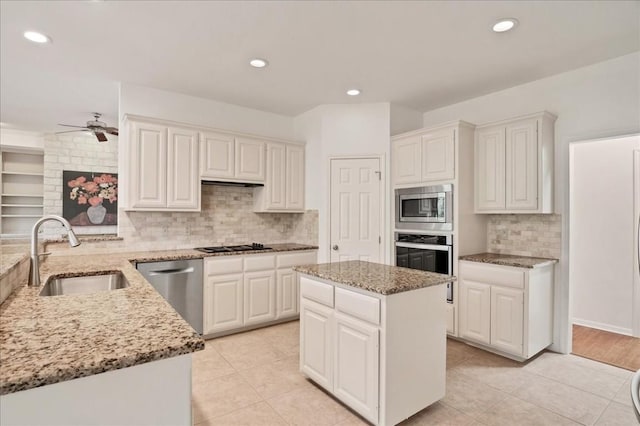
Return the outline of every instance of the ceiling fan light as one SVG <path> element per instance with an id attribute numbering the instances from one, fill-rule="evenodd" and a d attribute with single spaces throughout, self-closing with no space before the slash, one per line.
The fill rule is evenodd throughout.
<path id="1" fill-rule="evenodd" d="M 26 39 L 33 42 L 41 44 L 48 43 L 52 42 L 51 38 L 44 34 L 34 31 L 25 31 L 23 34 Z"/>

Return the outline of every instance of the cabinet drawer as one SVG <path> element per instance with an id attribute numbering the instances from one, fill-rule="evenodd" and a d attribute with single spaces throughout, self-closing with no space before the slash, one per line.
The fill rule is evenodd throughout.
<path id="1" fill-rule="evenodd" d="M 524 277 L 525 271 L 519 268 L 495 265 L 476 263 L 478 262 L 468 262 L 462 261 L 459 266 L 460 270 L 460 275 L 462 279 L 502 286 L 524 289 Z"/>
<path id="2" fill-rule="evenodd" d="M 302 297 L 312 300 L 330 307 L 334 307 L 334 300 L 333 296 L 334 286 L 323 283 L 304 277 L 300 277 L 300 292 Z"/>
<path id="3" fill-rule="evenodd" d="M 221 275 L 237 273 L 241 273 L 243 269 L 243 260 L 242 256 L 227 256 L 229 257 L 214 258 L 210 258 L 205 260 L 205 267 L 207 275 Z"/>
<path id="4" fill-rule="evenodd" d="M 309 264 L 313 264 L 317 262 L 317 255 L 315 251 L 308 252 L 290 253 L 277 255 L 277 268 L 288 268 L 299 265 Z"/>
<path id="5" fill-rule="evenodd" d="M 337 310 L 355 317 L 377 325 L 380 323 L 380 303 L 379 299 L 339 288 L 335 288 L 335 306 Z"/>
<path id="6" fill-rule="evenodd" d="M 275 269 L 275 255 L 253 255 L 245 257 L 244 270 L 248 272 L 253 271 L 257 271 L 271 269 Z"/>

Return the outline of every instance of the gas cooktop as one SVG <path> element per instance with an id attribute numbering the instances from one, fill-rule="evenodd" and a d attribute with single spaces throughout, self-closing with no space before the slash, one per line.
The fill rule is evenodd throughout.
<path id="1" fill-rule="evenodd" d="M 206 253 L 221 253 L 230 252 L 249 251 L 253 251 L 270 250 L 273 248 L 266 247 L 262 244 L 258 243 L 253 243 L 250 245 L 245 245 L 223 246 L 216 246 L 196 248 L 194 249 Z"/>

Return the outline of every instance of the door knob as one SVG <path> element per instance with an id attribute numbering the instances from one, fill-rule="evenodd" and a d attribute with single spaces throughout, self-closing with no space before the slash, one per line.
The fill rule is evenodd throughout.
<path id="1" fill-rule="evenodd" d="M 333 245 L 332 248 L 332 250 L 337 251 L 339 248 L 339 246 L 337 245 Z"/>

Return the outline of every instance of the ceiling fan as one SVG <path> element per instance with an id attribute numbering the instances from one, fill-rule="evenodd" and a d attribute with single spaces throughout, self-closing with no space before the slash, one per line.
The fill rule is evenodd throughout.
<path id="1" fill-rule="evenodd" d="M 75 127 L 79 129 L 75 130 L 56 132 L 56 134 L 66 133 L 73 132 L 92 132 L 96 137 L 99 142 L 105 142 L 108 140 L 105 133 L 118 136 L 118 128 L 114 127 L 109 127 L 106 123 L 99 120 L 102 114 L 101 113 L 93 112 L 94 120 L 87 121 L 86 126 L 80 126 L 63 124 L 59 124 L 60 126 L 71 127 Z"/>

